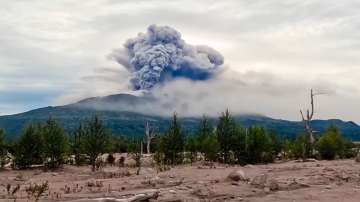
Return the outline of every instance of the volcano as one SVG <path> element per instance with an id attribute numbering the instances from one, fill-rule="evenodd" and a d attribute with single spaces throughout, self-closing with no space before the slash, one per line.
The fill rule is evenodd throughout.
<path id="1" fill-rule="evenodd" d="M 77 127 L 83 121 L 90 119 L 92 116 L 97 115 L 101 117 L 109 131 L 115 135 L 121 135 L 131 137 L 138 137 L 143 136 L 145 122 L 148 121 L 155 125 L 159 134 L 163 133 L 168 127 L 171 120 L 171 113 L 167 116 L 162 116 L 150 114 L 146 111 L 142 112 L 136 111 L 141 105 L 150 105 L 157 100 L 150 95 L 138 96 L 127 94 L 117 94 L 101 97 L 94 97 L 85 99 L 78 102 L 62 106 L 52 106 L 36 109 L 26 112 L 12 115 L 0 116 L 0 128 L 5 129 L 7 135 L 11 137 L 15 137 L 21 134 L 22 128 L 31 123 L 43 123 L 51 116 L 60 122 L 60 123 L 69 133 Z M 247 127 L 255 125 L 264 127 L 270 130 L 276 131 L 280 136 L 288 138 L 294 138 L 304 131 L 302 122 L 274 119 L 266 116 L 250 114 L 233 114 L 235 121 L 243 127 Z M 329 120 L 315 120 L 311 123 L 318 134 L 322 133 L 326 128 L 332 124 L 337 126 L 345 137 L 352 141 L 360 141 L 360 126 L 351 121 L 346 122 L 338 119 L 331 119 Z M 192 134 L 196 132 L 197 126 L 202 117 L 179 117 L 184 131 L 188 134 Z M 215 126 L 219 117 L 209 117 L 210 122 Z"/>

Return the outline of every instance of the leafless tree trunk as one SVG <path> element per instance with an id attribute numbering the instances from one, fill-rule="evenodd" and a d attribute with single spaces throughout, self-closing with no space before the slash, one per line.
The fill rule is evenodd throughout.
<path id="1" fill-rule="evenodd" d="M 152 201 L 157 199 L 159 195 L 159 191 L 149 190 L 145 190 L 148 192 L 140 193 L 128 198 L 116 199 L 118 198 L 100 198 L 88 199 L 90 198 L 75 200 L 69 202 L 139 202 L 148 201 Z"/>
<path id="2" fill-rule="evenodd" d="M 310 140 L 310 144 L 312 145 L 314 143 L 313 130 L 311 126 L 311 122 L 314 115 L 314 94 L 312 88 L 311 90 L 310 96 L 311 102 L 311 113 L 308 108 L 307 110 L 306 117 L 305 117 L 303 112 L 300 109 L 300 113 L 302 117 L 302 121 L 303 121 L 305 127 L 305 131 L 308 133 Z"/>
<path id="3" fill-rule="evenodd" d="M 145 125 L 145 131 L 147 150 L 147 154 L 150 154 L 150 147 L 151 141 L 155 136 L 154 130 L 153 129 L 150 125 L 148 121 L 147 121 Z"/>
<path id="4" fill-rule="evenodd" d="M 313 89 L 311 89 L 310 94 L 310 98 L 311 110 L 307 109 L 306 113 L 306 117 L 304 114 L 302 110 L 300 110 L 300 115 L 301 113 L 302 120 L 304 124 L 305 130 L 309 136 L 310 144 L 312 148 L 315 141 L 314 136 L 313 132 L 314 133 L 313 129 L 311 125 L 311 122 L 313 118 L 314 114 L 314 97 L 317 95 L 324 94 L 322 93 L 315 93 L 314 94 Z"/>

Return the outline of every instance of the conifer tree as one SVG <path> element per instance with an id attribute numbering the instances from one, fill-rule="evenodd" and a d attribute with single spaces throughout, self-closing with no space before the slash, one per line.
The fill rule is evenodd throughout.
<path id="1" fill-rule="evenodd" d="M 235 135 L 236 131 L 236 125 L 229 111 L 230 110 L 226 110 L 219 119 L 216 132 L 220 148 L 221 155 L 224 163 L 230 163 L 230 154 L 232 147 L 233 143 L 233 139 Z"/>
<path id="2" fill-rule="evenodd" d="M 83 155 L 83 139 L 85 135 L 85 129 L 83 126 L 83 124 L 80 124 L 73 134 L 72 140 L 71 143 L 71 151 L 74 156 L 75 164 L 79 166 L 80 165 L 83 163 L 84 163 L 85 159 Z"/>
<path id="3" fill-rule="evenodd" d="M 199 127 L 197 131 L 197 142 L 196 140 L 197 146 L 197 150 L 202 153 L 204 154 L 205 160 L 212 161 L 213 161 L 217 160 L 219 149 L 219 145 L 218 141 L 214 132 L 214 129 L 209 120 L 204 116 L 200 122 Z"/>
<path id="4" fill-rule="evenodd" d="M 18 141 L 15 143 L 14 150 L 14 154 L 13 152 L 14 157 L 13 161 L 14 165 L 13 166 L 20 169 L 29 168 L 30 166 L 43 163 L 42 155 L 44 147 L 43 139 L 42 138 L 40 128 L 33 125 L 28 125 L 24 130 Z"/>
<path id="5" fill-rule="evenodd" d="M 170 126 L 166 134 L 161 137 L 159 149 L 162 154 L 163 154 L 164 158 L 164 163 L 173 165 L 176 164 L 181 164 L 183 161 L 183 155 L 185 143 L 185 137 L 182 131 L 181 126 L 178 120 L 176 113 L 174 113 L 172 121 Z"/>
<path id="6" fill-rule="evenodd" d="M 47 168 L 54 169 L 59 167 L 64 163 L 68 148 L 69 144 L 68 139 L 62 127 L 58 124 L 56 120 L 51 117 L 50 117 L 42 128 L 41 133 L 42 131 L 42 135 L 44 142 L 44 146 L 43 155 L 45 164 Z"/>
<path id="7" fill-rule="evenodd" d="M 89 158 L 90 163 L 92 167 L 92 171 L 96 171 L 96 161 L 99 155 L 105 153 L 108 148 L 109 142 L 109 136 L 107 132 L 101 119 L 97 116 L 96 116 L 92 118 L 92 119 L 85 127 L 85 131 L 83 144 L 84 152 Z"/>

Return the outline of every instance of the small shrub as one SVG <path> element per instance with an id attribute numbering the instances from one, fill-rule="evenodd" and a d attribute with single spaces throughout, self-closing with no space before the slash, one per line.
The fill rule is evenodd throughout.
<path id="1" fill-rule="evenodd" d="M 338 129 L 333 126 L 331 126 L 319 140 L 316 146 L 319 152 L 321 158 L 324 159 L 330 160 L 335 159 L 336 156 L 343 157 L 344 155 L 345 142 L 339 132 Z"/>
<path id="2" fill-rule="evenodd" d="M 14 199 L 15 202 L 17 198 L 16 194 L 20 189 L 20 184 L 15 185 L 17 186 L 12 186 L 11 184 L 7 184 L 5 187 L 7 192 L 8 197 Z"/>
<path id="3" fill-rule="evenodd" d="M 124 167 L 125 165 L 125 157 L 121 156 L 119 160 L 118 159 L 118 163 L 119 167 Z"/>
<path id="4" fill-rule="evenodd" d="M 97 171 L 102 169 L 104 167 L 105 163 L 102 158 L 97 158 L 95 162 L 95 170 L 92 171 Z"/>
<path id="5" fill-rule="evenodd" d="M 47 181 L 40 184 L 30 184 L 25 190 L 27 194 L 29 200 L 30 199 L 34 199 L 36 202 L 39 201 L 40 197 L 49 189 L 49 185 Z"/>
<path id="6" fill-rule="evenodd" d="M 158 164 L 157 166 L 156 164 L 156 169 L 158 173 L 160 172 L 164 172 L 169 170 L 172 168 L 168 165 L 164 164 Z"/>
<path id="7" fill-rule="evenodd" d="M 100 188 L 103 187 L 103 183 L 104 182 L 100 181 L 96 180 L 98 181 L 88 181 L 86 185 L 88 187 L 96 187 Z"/>
<path id="8" fill-rule="evenodd" d="M 114 158 L 113 154 L 110 154 L 108 155 L 106 160 L 109 165 L 113 166 L 115 162 L 115 156 Z"/>
<path id="9" fill-rule="evenodd" d="M 77 193 L 81 192 L 83 189 L 83 187 L 81 186 L 78 185 L 80 184 L 78 184 L 71 186 L 65 185 L 64 188 L 60 189 L 65 193 L 63 194 Z"/>

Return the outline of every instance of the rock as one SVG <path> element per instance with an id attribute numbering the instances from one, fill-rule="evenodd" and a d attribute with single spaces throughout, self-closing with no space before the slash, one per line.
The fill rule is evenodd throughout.
<path id="1" fill-rule="evenodd" d="M 265 187 L 264 190 L 265 193 L 270 193 L 270 188 L 269 187 Z"/>
<path id="2" fill-rule="evenodd" d="M 313 158 L 309 158 L 304 161 L 306 162 L 316 162 L 319 161 Z"/>
<path id="3" fill-rule="evenodd" d="M 254 168 L 254 165 L 248 164 L 243 167 L 245 168 Z"/>
<path id="4" fill-rule="evenodd" d="M 359 163 L 360 163 L 360 152 L 358 152 L 356 158 L 355 156 L 355 161 Z"/>
<path id="5" fill-rule="evenodd" d="M 346 172 L 342 171 L 340 174 L 340 178 L 345 181 L 348 182 L 350 178 L 350 177 Z"/>
<path id="6" fill-rule="evenodd" d="M 196 196 L 200 198 L 201 199 L 209 198 L 210 197 L 214 195 L 215 194 L 212 190 L 207 187 L 198 187 L 194 189 L 191 193 Z"/>
<path id="7" fill-rule="evenodd" d="M 292 183 L 288 184 L 286 188 L 285 189 L 289 191 L 299 189 L 305 188 L 309 188 L 310 186 L 310 185 L 302 183 L 300 183 L 294 180 Z"/>
<path id="8" fill-rule="evenodd" d="M 252 179 L 250 184 L 258 188 L 264 188 L 266 184 L 268 178 L 267 174 L 262 174 L 258 176 L 257 176 Z"/>
<path id="9" fill-rule="evenodd" d="M 150 184 L 154 186 L 156 186 L 158 184 L 166 184 L 166 181 L 165 180 L 160 178 L 157 176 L 151 179 L 150 180 Z"/>
<path id="10" fill-rule="evenodd" d="M 236 170 L 230 173 L 227 178 L 233 181 L 246 181 L 248 180 L 245 175 L 244 171 L 240 169 Z"/>
<path id="11" fill-rule="evenodd" d="M 131 159 L 126 159 L 125 162 L 125 166 L 128 167 L 132 167 L 130 168 L 136 167 L 136 161 L 135 160 L 130 158 Z"/>
<path id="12" fill-rule="evenodd" d="M 237 181 L 233 181 L 232 183 L 231 181 L 231 185 L 238 186 L 239 186 L 239 183 Z"/>
<path id="13" fill-rule="evenodd" d="M 278 181 L 274 179 L 270 179 L 267 174 L 261 174 L 261 175 L 254 177 L 250 183 L 252 185 L 257 188 L 264 189 L 271 191 L 276 191 L 280 189 L 280 187 Z"/>
<path id="14" fill-rule="evenodd" d="M 266 187 L 267 187 L 272 191 L 276 191 L 280 189 L 280 187 L 278 181 L 274 179 L 269 179 L 266 183 Z"/>
<path id="15" fill-rule="evenodd" d="M 139 174 L 142 175 L 144 175 L 148 177 L 151 176 L 155 175 L 156 173 L 155 169 L 148 167 L 141 167 Z"/>
<path id="16" fill-rule="evenodd" d="M 336 171 L 332 168 L 326 167 L 322 169 L 324 170 L 322 171 L 329 171 L 331 172 Z"/>

